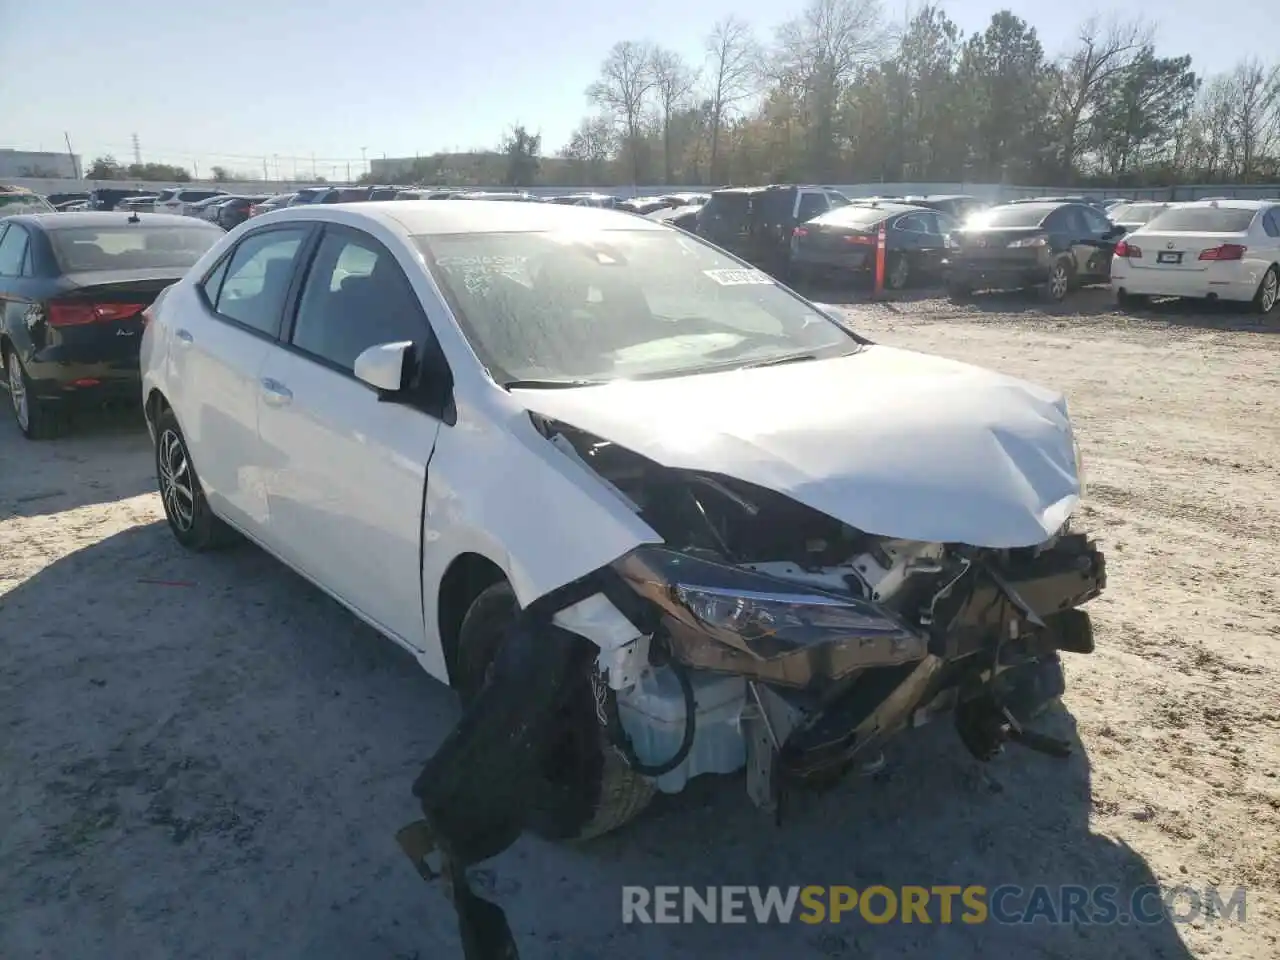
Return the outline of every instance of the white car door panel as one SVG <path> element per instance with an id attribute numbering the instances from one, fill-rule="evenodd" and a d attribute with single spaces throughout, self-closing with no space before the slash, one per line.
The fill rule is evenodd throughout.
<path id="1" fill-rule="evenodd" d="M 201 282 L 183 292 L 187 300 L 174 325 L 170 350 L 171 366 L 171 399 L 212 509 L 232 522 L 260 534 L 268 519 L 266 494 L 261 475 L 262 459 L 257 425 L 260 372 L 279 327 L 295 264 L 312 231 L 305 225 L 266 229 L 249 235 Z"/>
<path id="2" fill-rule="evenodd" d="M 426 317 L 401 268 L 381 244 L 357 230 L 326 227 L 298 299 L 290 345 L 271 346 L 258 379 L 258 427 L 270 524 L 267 540 L 274 551 L 393 637 L 420 652 L 425 645 L 420 570 L 420 540 L 426 474 L 441 422 L 412 403 L 386 400 L 351 374 L 356 355 L 374 344 L 411 340 L 420 351 L 435 348 Z"/>

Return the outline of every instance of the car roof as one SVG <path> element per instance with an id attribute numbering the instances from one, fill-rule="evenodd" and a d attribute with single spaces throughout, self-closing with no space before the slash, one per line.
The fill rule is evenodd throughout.
<path id="1" fill-rule="evenodd" d="M 265 220 L 280 221 L 288 219 L 354 221 L 393 222 L 410 234 L 533 232 L 551 232 L 563 230 L 662 230 L 663 226 L 628 213 L 597 207 L 481 200 L 467 203 L 407 202 L 390 200 L 329 207 L 304 206 L 284 208 L 264 215 Z"/>
<path id="2" fill-rule="evenodd" d="M 1202 199 L 1204 200 L 1185 201 L 1179 202 L 1179 206 L 1203 208 L 1227 208 L 1257 210 L 1276 205 L 1278 201 L 1263 199 L 1256 200 L 1250 199 Z"/>
<path id="3" fill-rule="evenodd" d="M 73 211 L 52 213 L 18 214 L 4 219 L 16 222 L 26 223 L 47 231 L 65 228 L 129 225 L 132 216 L 138 216 L 139 222 L 155 226 L 193 226 L 199 229 L 221 230 L 216 226 L 200 218 L 169 214 L 151 214 L 133 215 L 118 211 Z"/>

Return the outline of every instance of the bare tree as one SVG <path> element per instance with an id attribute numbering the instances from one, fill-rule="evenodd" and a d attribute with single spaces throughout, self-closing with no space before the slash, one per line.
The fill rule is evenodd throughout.
<path id="1" fill-rule="evenodd" d="M 658 47 L 651 54 L 650 65 L 661 125 L 664 166 L 664 183 L 671 183 L 673 174 L 672 153 L 672 115 L 685 104 L 697 78 L 696 74 L 677 52 Z"/>
<path id="2" fill-rule="evenodd" d="M 586 97 L 601 108 L 614 116 L 623 126 L 633 183 L 640 180 L 640 151 L 646 102 L 655 85 L 652 63 L 653 51 L 649 44 L 623 40 L 613 46 L 602 65 L 600 78 L 586 89 Z"/>
<path id="3" fill-rule="evenodd" d="M 1276 90 L 1272 70 L 1267 69 L 1255 57 L 1239 63 L 1229 78 L 1229 99 L 1231 103 L 1231 126 L 1239 151 L 1239 176 L 1247 183 L 1254 177 L 1256 161 L 1267 149 L 1272 131 Z"/>
<path id="4" fill-rule="evenodd" d="M 771 77 L 779 88 L 802 102 L 801 121 L 807 132 L 807 167 L 823 179 L 834 173 L 835 117 L 841 98 L 860 74 L 875 65 L 884 53 L 889 36 L 883 21 L 881 0 L 812 0 L 800 16 L 783 24 L 777 31 L 775 54 L 769 67 Z"/>
<path id="5" fill-rule="evenodd" d="M 731 16 L 716 24 L 706 41 L 708 81 L 710 91 L 708 117 L 710 147 L 709 168 L 710 179 L 715 182 L 721 134 L 725 123 L 735 106 L 752 95 L 757 85 L 761 56 L 761 52 L 749 25 Z"/>
<path id="6" fill-rule="evenodd" d="M 1051 109 L 1060 134 L 1060 158 L 1064 175 L 1071 177 L 1078 156 L 1089 139 L 1088 120 L 1099 105 L 1103 92 L 1130 65 L 1141 50 L 1150 46 L 1152 29 L 1141 21 L 1123 22 L 1115 20 L 1104 23 L 1092 16 L 1079 27 L 1076 48 L 1063 56 L 1054 75 Z"/>
<path id="7" fill-rule="evenodd" d="M 580 175 L 585 175 L 592 184 L 603 182 L 608 163 L 617 146 L 616 119 L 610 115 L 585 117 L 571 135 L 568 143 L 562 151 L 561 156 L 574 162 Z"/>

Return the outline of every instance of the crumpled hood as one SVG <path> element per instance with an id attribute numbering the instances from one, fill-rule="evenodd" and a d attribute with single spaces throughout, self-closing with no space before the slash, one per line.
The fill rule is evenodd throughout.
<path id="1" fill-rule="evenodd" d="M 1034 384 L 944 358 L 873 344 L 847 357 L 660 380 L 623 382 L 565 390 L 512 390 L 512 396 L 530 410 L 614 442 L 665 466 L 727 475 L 783 494 L 865 532 L 904 539 L 998 547 L 1034 546 L 1054 534 L 1076 508 L 1080 494 L 1073 437 L 1063 395 Z"/>

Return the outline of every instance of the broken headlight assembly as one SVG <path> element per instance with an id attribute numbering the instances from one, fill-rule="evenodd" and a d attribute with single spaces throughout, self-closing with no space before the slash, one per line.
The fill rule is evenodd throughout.
<path id="1" fill-rule="evenodd" d="M 799 687 L 842 678 L 864 668 L 893 666 L 925 657 L 928 639 L 900 620 L 895 614 L 863 599 L 822 592 L 803 585 L 661 547 L 645 545 L 617 562 L 617 569 L 630 586 L 659 607 L 672 655 L 687 666 L 736 674 L 773 683 Z"/>

